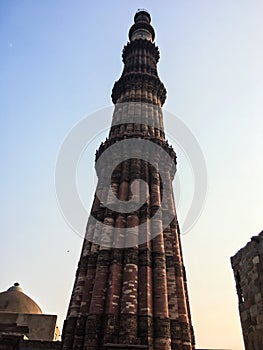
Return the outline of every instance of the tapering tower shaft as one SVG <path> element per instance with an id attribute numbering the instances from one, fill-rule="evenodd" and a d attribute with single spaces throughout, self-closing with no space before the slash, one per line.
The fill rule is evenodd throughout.
<path id="1" fill-rule="evenodd" d="M 113 85 L 112 100 L 115 105 L 109 137 L 100 146 L 96 154 L 96 169 L 98 177 L 98 183 L 83 245 L 67 316 L 63 331 L 62 344 L 63 350 L 83 349 L 94 350 L 113 348 L 121 344 L 124 348 L 132 345 L 153 350 L 194 350 L 194 337 L 191 322 L 185 270 L 183 262 L 179 228 L 176 215 L 172 184 L 176 169 L 176 154 L 165 138 L 163 123 L 162 107 L 166 97 L 166 89 L 158 77 L 157 66 L 159 51 L 153 42 L 155 35 L 148 12 L 141 10 L 135 14 L 135 22 L 129 32 L 130 42 L 124 47 L 123 54 L 124 69 L 120 79 Z"/>

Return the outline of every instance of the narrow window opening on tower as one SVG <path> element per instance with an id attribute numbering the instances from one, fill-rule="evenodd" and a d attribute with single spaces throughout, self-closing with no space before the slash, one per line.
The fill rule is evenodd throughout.
<path id="1" fill-rule="evenodd" d="M 239 303 L 243 303 L 245 301 L 244 298 L 243 291 L 241 286 L 241 282 L 240 275 L 238 270 L 236 270 L 235 273 L 236 286 L 237 292 Z"/>

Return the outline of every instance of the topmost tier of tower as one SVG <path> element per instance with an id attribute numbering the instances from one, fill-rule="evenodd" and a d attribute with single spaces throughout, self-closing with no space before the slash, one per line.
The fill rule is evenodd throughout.
<path id="1" fill-rule="evenodd" d="M 150 23 L 151 21 L 151 17 L 149 12 L 145 9 L 137 9 L 139 10 L 135 13 L 134 20 L 135 23 L 140 22 L 145 22 Z"/>
<path id="2" fill-rule="evenodd" d="M 114 85 L 112 92 L 112 100 L 114 104 L 126 102 L 143 102 L 157 105 L 161 107 L 165 101 L 166 97 L 166 90 L 158 76 L 157 67 L 157 63 L 160 57 L 158 48 L 153 42 L 156 33 L 150 23 L 151 21 L 151 15 L 145 10 L 138 10 L 134 17 L 134 22 L 129 31 L 129 36 L 130 42 L 124 47 L 122 56 L 124 65 L 124 69 L 120 78 Z"/>
<path id="3" fill-rule="evenodd" d="M 151 21 L 151 17 L 149 13 L 145 10 L 144 9 L 142 10 L 138 10 L 134 17 L 134 22 L 135 22 L 130 29 L 129 34 L 129 40 L 132 41 L 139 39 L 145 39 L 150 41 L 154 41 L 155 35 L 154 29 L 153 28 L 150 23 Z"/>

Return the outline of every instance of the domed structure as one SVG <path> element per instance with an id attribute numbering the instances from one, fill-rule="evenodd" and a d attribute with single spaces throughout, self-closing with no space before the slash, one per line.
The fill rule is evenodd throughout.
<path id="1" fill-rule="evenodd" d="M 32 300 L 29 296 L 25 294 L 19 284 L 20 283 L 16 283 L 6 291 L 0 293 L 0 350 L 3 349 L 1 346 L 1 338 L 6 336 L 11 337 L 18 337 L 23 340 L 25 336 L 28 341 L 41 341 L 53 343 L 54 340 L 58 340 L 61 335 L 57 326 L 57 315 L 43 314 L 42 311 L 36 302 Z M 45 343 L 45 349 L 52 349 L 54 350 L 53 345 L 49 345 Z M 9 349 L 4 348 L 5 350 Z"/>
<path id="2" fill-rule="evenodd" d="M 0 312 L 11 313 L 35 314 L 42 314 L 42 312 L 40 308 L 35 301 L 34 301 L 28 296 L 24 293 L 22 288 L 19 285 L 19 283 L 15 283 L 14 286 L 10 287 L 7 291 L 0 293 Z"/>

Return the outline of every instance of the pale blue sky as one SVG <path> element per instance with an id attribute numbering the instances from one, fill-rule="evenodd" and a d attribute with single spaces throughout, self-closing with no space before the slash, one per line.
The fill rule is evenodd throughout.
<path id="1" fill-rule="evenodd" d="M 191 232 L 182 236 L 193 321 L 198 347 L 214 347 L 241 350 L 243 346 L 237 308 L 236 292 L 229 258 L 253 236 L 262 230 L 262 204 L 263 94 L 263 39 L 262 22 L 263 4 L 261 0 L 181 1 L 90 1 L 35 0 L 9 1 L 0 3 L 1 67 L 0 93 L 1 97 L 1 201 L 0 290 L 5 290 L 16 281 L 20 282 L 26 292 L 35 299 L 46 313 L 58 314 L 60 327 L 67 310 L 82 241 L 65 223 L 57 206 L 54 185 L 54 172 L 57 153 L 66 134 L 80 119 L 111 103 L 110 95 L 114 81 L 118 79 L 122 70 L 121 53 L 137 8 L 146 8 L 150 11 L 161 55 L 159 74 L 168 91 L 165 109 L 181 118 L 197 138 L 206 159 L 209 181 L 209 186 L 205 210 Z M 104 138 L 103 134 L 92 143 L 80 164 L 79 177 L 81 196 L 89 208 L 95 188 L 93 165 L 95 149 Z M 180 175 L 182 200 L 179 218 L 183 221 L 192 180 L 185 168 L 184 155 L 178 149 L 178 171 Z"/>

